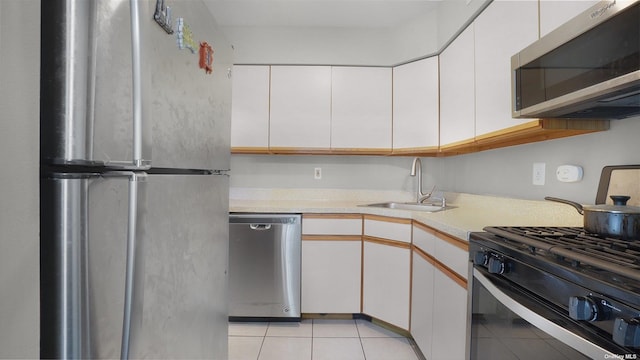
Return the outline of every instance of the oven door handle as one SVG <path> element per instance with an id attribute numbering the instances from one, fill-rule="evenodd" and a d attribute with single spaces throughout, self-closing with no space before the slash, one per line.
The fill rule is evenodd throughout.
<path id="1" fill-rule="evenodd" d="M 487 277 L 478 269 L 474 268 L 473 273 L 474 279 L 479 281 L 493 297 L 494 297 L 510 310 L 525 320 L 562 342 L 587 356 L 596 359 L 601 359 L 614 358 L 615 354 L 601 347 L 596 345 L 551 321 L 538 314 L 515 300 L 501 290 Z"/>

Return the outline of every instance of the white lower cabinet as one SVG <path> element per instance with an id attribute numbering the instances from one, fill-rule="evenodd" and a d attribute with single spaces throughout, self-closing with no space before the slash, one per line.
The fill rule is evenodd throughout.
<path id="1" fill-rule="evenodd" d="M 339 240 L 303 240 L 302 245 L 302 251 L 301 308 L 303 313 L 360 313 L 361 254 L 361 241 Z"/>
<path id="2" fill-rule="evenodd" d="M 453 360 L 464 359 L 466 355 L 467 327 L 467 305 L 468 297 L 466 279 L 468 260 L 468 248 L 465 242 L 437 231 L 414 221 L 413 232 L 413 253 L 411 315 L 411 327 L 410 331 L 414 339 L 427 359 L 442 360 Z"/>
<path id="3" fill-rule="evenodd" d="M 410 277 L 410 247 L 402 247 L 369 241 L 365 239 L 363 249 L 363 313 L 404 329 L 409 329 Z"/>
<path id="4" fill-rule="evenodd" d="M 301 309 L 303 313 L 360 313 L 361 277 L 362 216 L 358 214 L 304 214 L 302 222 L 302 242 Z"/>
<path id="5" fill-rule="evenodd" d="M 434 276 L 435 268 L 432 261 L 427 257 L 418 251 L 413 251 L 413 258 L 412 282 L 411 315 L 411 334 L 419 347 L 427 359 L 432 359 L 431 355 L 432 341 L 434 331 L 433 326 L 434 308 L 433 310 L 434 292 Z"/>
<path id="6" fill-rule="evenodd" d="M 464 286 L 453 280 L 445 272 L 439 271 L 434 271 L 434 280 L 433 321 L 433 335 L 430 359 L 447 360 L 455 360 L 464 359 L 466 350 L 467 324 L 467 290 Z"/>

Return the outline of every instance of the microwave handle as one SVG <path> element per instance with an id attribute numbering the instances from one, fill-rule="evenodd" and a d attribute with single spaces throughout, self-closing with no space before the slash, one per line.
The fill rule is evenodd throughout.
<path id="1" fill-rule="evenodd" d="M 608 351 L 571 332 L 538 314 L 515 300 L 496 286 L 493 282 L 478 269 L 473 268 L 473 279 L 483 285 L 488 292 L 501 303 L 510 310 L 522 318 L 560 341 L 582 353 L 594 359 L 601 359 L 614 358 L 615 354 Z"/>

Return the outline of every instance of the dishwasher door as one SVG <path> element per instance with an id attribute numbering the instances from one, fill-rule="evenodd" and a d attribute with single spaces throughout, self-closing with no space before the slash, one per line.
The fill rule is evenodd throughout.
<path id="1" fill-rule="evenodd" d="M 273 320 L 300 321 L 301 238 L 301 214 L 229 214 L 229 321 Z"/>

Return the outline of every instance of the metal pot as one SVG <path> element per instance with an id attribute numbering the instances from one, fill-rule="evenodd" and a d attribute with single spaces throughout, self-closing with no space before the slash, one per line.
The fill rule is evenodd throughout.
<path id="1" fill-rule="evenodd" d="M 634 206 L 627 206 L 626 203 L 630 198 L 629 196 L 613 195 L 610 198 L 614 201 L 614 205 L 584 205 L 568 200 L 551 197 L 545 197 L 545 199 L 570 205 L 577 209 L 580 214 L 584 215 L 584 225 L 585 231 L 603 236 L 611 237 L 626 240 L 640 240 L 640 207 Z"/>

